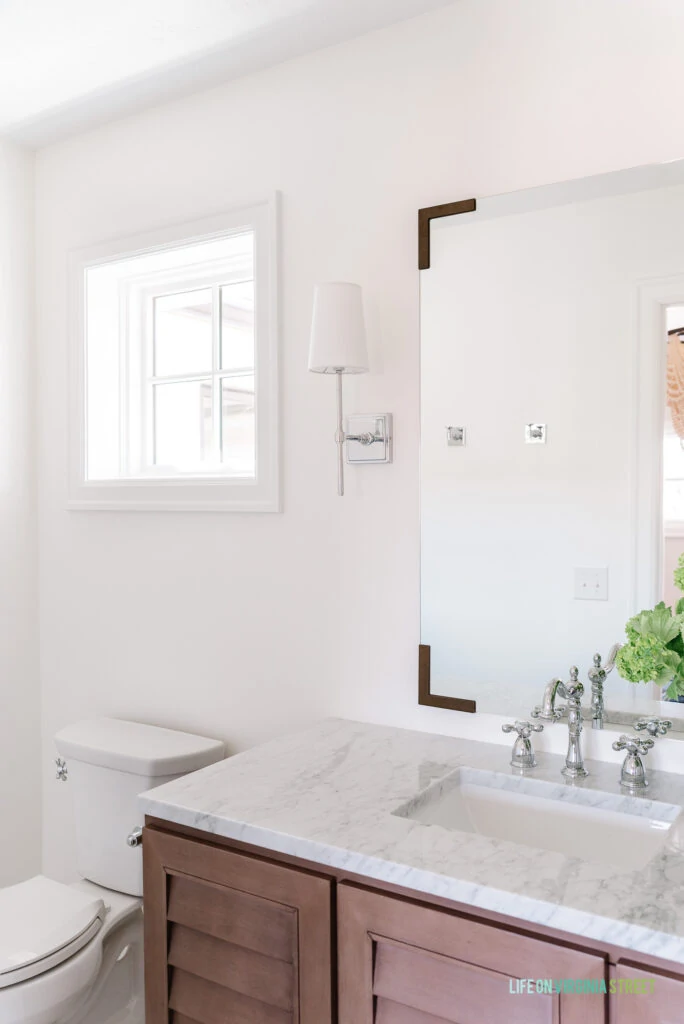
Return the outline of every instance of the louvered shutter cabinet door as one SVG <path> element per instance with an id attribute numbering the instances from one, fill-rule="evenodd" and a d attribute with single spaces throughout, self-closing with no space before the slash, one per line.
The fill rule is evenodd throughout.
<path id="1" fill-rule="evenodd" d="M 339 1024 L 606 1024 L 607 996 L 599 992 L 577 995 L 551 993 L 518 995 L 511 993 L 511 980 L 556 978 L 591 979 L 599 986 L 607 981 L 607 964 L 602 956 L 572 950 L 486 923 L 474 921 L 455 912 L 427 906 L 342 883 L 338 890 Z"/>
<path id="2" fill-rule="evenodd" d="M 146 1024 L 329 1024 L 332 1020 L 331 979 L 331 884 L 329 879 L 199 841 L 146 828 L 143 835 L 145 928 Z"/>

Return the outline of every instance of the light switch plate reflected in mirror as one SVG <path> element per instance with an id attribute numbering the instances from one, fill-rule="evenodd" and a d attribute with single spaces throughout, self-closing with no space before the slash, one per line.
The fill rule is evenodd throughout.
<path id="1" fill-rule="evenodd" d="M 608 568 L 576 568 L 574 574 L 574 598 L 580 600 L 608 600 Z"/>

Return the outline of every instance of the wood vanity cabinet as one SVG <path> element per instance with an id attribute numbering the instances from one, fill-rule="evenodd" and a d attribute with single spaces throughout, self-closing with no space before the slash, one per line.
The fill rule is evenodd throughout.
<path id="1" fill-rule="evenodd" d="M 684 982 L 679 971 L 636 963 L 611 947 L 577 948 L 581 941 L 562 934 L 535 936 L 521 923 L 489 920 L 451 904 L 307 864 L 184 829 L 151 819 L 144 831 L 146 1024 L 684 1024 Z M 512 994 L 511 979 L 546 979 L 604 980 L 656 979 L 650 995 L 556 994 Z"/>
<path id="2" fill-rule="evenodd" d="M 616 979 L 640 979 L 653 982 L 653 992 L 647 995 L 622 994 L 616 996 L 611 1010 L 610 1024 L 681 1024 L 684 1020 L 684 979 L 636 966 L 629 962 L 618 962 L 616 969 Z"/>
<path id="3" fill-rule="evenodd" d="M 342 883 L 338 888 L 339 1024 L 560 1024 L 605 1024 L 606 998 L 603 994 L 510 994 L 510 978 L 583 978 L 607 981 L 607 966 L 604 958 L 566 948 L 472 920 L 446 910 L 428 907 Z"/>
<path id="4" fill-rule="evenodd" d="M 197 841 L 147 828 L 144 833 L 145 951 L 146 1024 L 326 1024 L 332 1020 L 331 913 L 332 883 L 329 879 Z"/>

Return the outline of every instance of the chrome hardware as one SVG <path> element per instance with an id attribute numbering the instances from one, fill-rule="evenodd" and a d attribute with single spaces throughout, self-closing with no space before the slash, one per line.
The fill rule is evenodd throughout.
<path id="1" fill-rule="evenodd" d="M 654 745 L 654 740 L 649 737 L 643 738 L 623 734 L 611 745 L 615 751 L 626 750 L 627 754 L 622 766 L 620 785 L 632 792 L 640 790 L 648 786 L 645 770 L 642 759 Z"/>
<path id="2" fill-rule="evenodd" d="M 546 424 L 536 423 L 527 423 L 525 426 L 525 443 L 532 444 L 545 444 L 546 440 L 547 428 Z"/>
<path id="3" fill-rule="evenodd" d="M 557 692 L 568 701 L 567 709 L 568 713 L 569 739 L 565 766 L 561 771 L 563 775 L 572 779 L 585 777 L 589 774 L 584 766 L 581 748 L 582 716 L 581 699 L 584 692 L 583 684 L 578 681 L 578 670 L 574 665 L 570 670 L 570 682 L 558 684 Z"/>
<path id="4" fill-rule="evenodd" d="M 606 663 L 602 666 L 602 659 L 598 653 L 594 655 L 593 666 L 587 674 L 592 685 L 591 707 L 592 711 L 592 729 L 603 729 L 604 723 L 604 684 L 607 676 L 614 668 L 617 654 L 622 647 L 622 643 L 616 643 L 610 649 Z"/>
<path id="5" fill-rule="evenodd" d="M 369 432 L 365 432 L 360 434 L 345 434 L 345 441 L 355 441 L 365 446 L 368 446 L 374 443 L 384 442 L 386 438 L 382 435 L 372 434 Z"/>
<path id="6" fill-rule="evenodd" d="M 141 827 L 137 827 L 126 837 L 126 843 L 129 847 L 134 848 L 142 845 L 143 838 L 143 831 Z"/>
<path id="7" fill-rule="evenodd" d="M 466 427 L 450 426 L 446 426 L 447 446 L 465 446 L 466 442 Z"/>
<path id="8" fill-rule="evenodd" d="M 543 725 L 517 721 L 515 723 L 502 725 L 502 730 L 505 734 L 516 730 L 517 734 L 513 747 L 510 765 L 524 772 L 536 766 L 536 759 L 530 738 L 531 732 L 543 732 Z"/>
<path id="9" fill-rule="evenodd" d="M 392 414 L 380 414 L 378 415 L 352 415 L 347 418 L 347 431 L 342 430 L 341 436 L 341 443 L 346 445 L 346 459 L 349 464 L 380 463 L 391 462 L 392 454 Z"/>
<path id="10" fill-rule="evenodd" d="M 635 731 L 639 732 L 646 731 L 653 740 L 659 736 L 665 736 L 670 728 L 672 728 L 672 721 L 668 720 L 663 720 L 656 717 L 640 718 L 634 725 Z"/>
<path id="11" fill-rule="evenodd" d="M 559 686 L 562 685 L 562 679 L 554 678 L 548 682 L 544 690 L 542 705 L 537 705 L 531 712 L 531 717 L 545 721 L 556 721 L 565 714 L 566 707 L 555 708 L 555 700 Z"/>
<path id="12" fill-rule="evenodd" d="M 57 768 L 56 777 L 57 781 L 66 782 L 68 779 L 68 771 L 66 763 L 61 757 L 56 757 L 54 762 Z"/>

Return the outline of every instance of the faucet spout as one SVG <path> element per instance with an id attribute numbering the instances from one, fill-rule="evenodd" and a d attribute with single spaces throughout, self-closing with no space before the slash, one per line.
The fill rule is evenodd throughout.
<path id="1" fill-rule="evenodd" d="M 531 713 L 531 717 L 545 721 L 556 721 L 562 717 L 565 712 L 565 707 L 560 707 L 556 708 L 555 701 L 560 688 L 563 684 L 562 680 L 558 678 L 552 678 L 546 685 L 543 692 L 543 697 L 542 704 L 535 707 Z"/>

